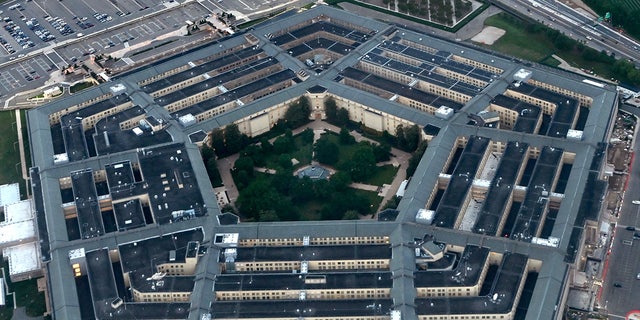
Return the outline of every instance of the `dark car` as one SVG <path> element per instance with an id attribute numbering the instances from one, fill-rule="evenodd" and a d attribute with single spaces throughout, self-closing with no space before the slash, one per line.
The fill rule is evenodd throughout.
<path id="1" fill-rule="evenodd" d="M 619 283 L 614 283 L 614 287 L 619 288 L 623 286 Z"/>
<path id="2" fill-rule="evenodd" d="M 627 225 L 626 230 L 632 231 L 634 231 L 637 229 L 633 226 L 628 226 Z"/>
<path id="3" fill-rule="evenodd" d="M 636 240 L 640 240 L 640 232 L 635 232 L 633 236 L 634 239 Z"/>

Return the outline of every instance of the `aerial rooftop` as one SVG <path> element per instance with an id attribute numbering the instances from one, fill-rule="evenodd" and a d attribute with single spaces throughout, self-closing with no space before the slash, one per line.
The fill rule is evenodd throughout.
<path id="1" fill-rule="evenodd" d="M 469 319 L 473 317 L 552 319 L 558 314 L 567 266 L 574 262 L 585 220 L 598 214 L 606 183 L 601 177 L 607 137 L 617 106 L 615 87 L 589 85 L 579 76 L 517 61 L 326 6 L 320 6 L 273 21 L 114 78 L 110 81 L 27 112 L 33 165 L 30 174 L 41 260 L 47 267 L 51 303 L 55 319 L 214 319 L 310 317 L 390 319 L 392 312 L 404 319 Z M 395 211 L 378 220 L 259 223 L 242 221 L 232 214 L 221 214 L 197 144 L 207 142 L 207 132 L 233 124 L 251 138 L 269 131 L 283 116 L 288 105 L 304 94 L 314 106 L 310 119 L 325 118 L 324 101 L 330 97 L 349 112 L 350 120 L 379 132 L 395 133 L 398 125 L 418 125 L 429 144 Z M 488 112 L 498 123 L 490 128 L 468 118 Z M 552 245 L 539 245 L 538 238 Z"/>

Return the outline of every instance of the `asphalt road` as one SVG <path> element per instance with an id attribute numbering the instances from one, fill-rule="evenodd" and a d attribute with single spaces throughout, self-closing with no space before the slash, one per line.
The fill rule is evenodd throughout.
<path id="1" fill-rule="evenodd" d="M 630 311 L 640 309 L 640 300 L 636 295 L 640 290 L 640 280 L 636 279 L 636 275 L 640 272 L 640 240 L 633 240 L 634 231 L 630 231 L 625 228 L 632 225 L 640 231 L 640 205 L 634 205 L 631 201 L 640 199 L 640 156 L 634 156 L 627 188 L 618 221 L 608 261 L 607 273 L 599 304 L 607 309 L 610 319 L 623 318 Z M 629 107 L 624 107 L 621 109 L 632 111 L 635 115 L 640 115 L 640 109 Z M 639 155 L 640 145 L 636 139 L 633 148 L 635 154 Z M 617 283 L 620 287 L 613 286 Z"/>
<path id="2" fill-rule="evenodd" d="M 585 42 L 589 46 L 599 51 L 604 50 L 615 53 L 616 57 L 624 57 L 635 61 L 640 59 L 640 44 L 635 40 L 629 38 L 617 31 L 610 28 L 606 24 L 601 24 L 594 27 L 594 17 L 587 17 L 564 5 L 560 1 L 546 0 L 517 0 L 513 1 L 509 0 L 494 0 L 494 3 L 501 3 L 503 9 L 511 11 L 516 11 L 523 15 L 527 15 L 533 19 L 562 32 L 573 39 Z"/>

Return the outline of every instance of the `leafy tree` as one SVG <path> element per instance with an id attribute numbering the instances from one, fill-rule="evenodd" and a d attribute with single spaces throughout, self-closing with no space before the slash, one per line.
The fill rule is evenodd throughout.
<path id="1" fill-rule="evenodd" d="M 295 144 L 293 138 L 292 138 L 286 134 L 279 137 L 275 140 L 273 145 L 273 149 L 276 154 L 280 154 L 287 153 L 295 150 Z"/>
<path id="2" fill-rule="evenodd" d="M 426 141 L 422 141 L 416 150 L 417 151 L 413 152 L 411 157 L 409 160 L 408 165 L 406 171 L 406 175 L 407 177 L 411 177 L 414 173 L 428 145 Z"/>
<path id="3" fill-rule="evenodd" d="M 211 183 L 214 187 L 222 185 L 222 181 L 217 165 L 217 160 L 214 158 L 209 158 L 209 159 L 206 163 L 206 169 Z"/>
<path id="4" fill-rule="evenodd" d="M 311 107 L 308 98 L 302 95 L 299 100 L 294 103 L 290 104 L 289 107 L 285 113 L 284 118 L 287 122 L 289 128 L 296 128 L 301 126 L 309 121 L 309 117 L 311 112 Z"/>
<path id="5" fill-rule="evenodd" d="M 305 143 L 309 144 L 313 143 L 314 137 L 314 133 L 312 129 L 310 128 L 308 128 L 306 129 L 300 133 L 301 140 Z"/>
<path id="6" fill-rule="evenodd" d="M 243 190 L 240 191 L 236 204 L 239 210 L 244 216 L 259 219 L 260 212 L 271 209 L 275 210 L 274 204 L 281 200 L 281 196 L 270 186 L 266 179 L 256 179 Z"/>
<path id="7" fill-rule="evenodd" d="M 201 147 L 201 154 L 203 161 L 203 162 L 207 163 L 209 159 L 214 158 L 215 158 L 215 153 L 213 149 L 206 145 L 203 145 L 202 149 Z"/>
<path id="8" fill-rule="evenodd" d="M 233 154 L 238 152 L 243 149 L 246 144 L 248 140 L 246 136 L 240 132 L 239 127 L 235 124 L 231 124 L 225 127 L 224 134 L 224 138 L 226 147 L 229 154 Z"/>
<path id="9" fill-rule="evenodd" d="M 258 220 L 261 221 L 265 222 L 274 221 L 280 221 L 280 219 L 278 215 L 275 210 L 269 209 L 271 210 L 262 210 L 259 212 L 259 216 Z"/>
<path id="10" fill-rule="evenodd" d="M 349 122 L 349 112 L 347 109 L 341 108 L 337 110 L 336 119 L 334 124 L 337 126 L 341 127 L 346 126 Z"/>
<path id="11" fill-rule="evenodd" d="M 335 165 L 339 158 L 339 149 L 337 145 L 329 140 L 327 137 L 321 137 L 316 143 L 314 147 L 315 155 L 316 160 L 321 163 L 329 165 Z"/>
<path id="12" fill-rule="evenodd" d="M 372 148 L 368 146 L 360 146 L 354 153 L 351 158 L 346 165 L 350 174 L 351 178 L 355 181 L 361 181 L 365 180 L 375 173 L 376 163 Z"/>
<path id="13" fill-rule="evenodd" d="M 260 146 L 262 150 L 263 154 L 268 154 L 272 152 L 273 150 L 273 146 L 267 137 L 262 137 L 260 140 Z"/>
<path id="14" fill-rule="evenodd" d="M 298 179 L 295 192 L 293 195 L 292 200 L 296 202 L 306 202 L 312 199 L 315 193 L 313 188 L 314 184 L 310 177 L 305 176 L 305 177 Z"/>
<path id="15" fill-rule="evenodd" d="M 402 198 L 395 195 L 393 197 L 386 202 L 383 208 L 383 210 L 386 209 L 396 209 L 399 204 L 399 203 L 401 199 Z"/>
<path id="16" fill-rule="evenodd" d="M 236 172 L 246 171 L 249 176 L 253 176 L 254 167 L 254 163 L 252 158 L 247 156 L 241 156 L 235 161 L 233 170 Z"/>
<path id="17" fill-rule="evenodd" d="M 226 148 L 225 141 L 224 133 L 221 129 L 217 128 L 211 131 L 210 136 L 211 146 L 214 151 L 219 157 L 223 157 L 230 154 L 231 153 L 228 153 Z"/>
<path id="18" fill-rule="evenodd" d="M 288 154 L 281 154 L 278 159 L 278 163 L 280 167 L 284 169 L 283 171 L 289 171 L 292 167 L 291 156 Z"/>
<path id="19" fill-rule="evenodd" d="M 358 220 L 360 217 L 358 211 L 354 210 L 347 210 L 344 214 L 342 220 Z"/>
<path id="20" fill-rule="evenodd" d="M 263 156 L 262 149 L 256 145 L 252 144 L 247 146 L 240 152 L 241 156 L 248 157 L 249 157 L 253 160 L 254 166 L 262 167 L 266 165 L 265 157 Z"/>
<path id="21" fill-rule="evenodd" d="M 347 173 L 343 171 L 339 171 L 337 172 L 331 176 L 330 180 L 329 180 L 331 188 L 332 189 L 338 192 L 346 190 L 351 183 L 352 181 L 351 176 Z"/>
<path id="22" fill-rule="evenodd" d="M 273 176 L 271 181 L 271 185 L 280 193 L 286 196 L 290 194 L 291 190 L 294 189 L 298 182 L 297 180 L 298 178 L 294 176 L 289 172 L 282 170 L 278 170 Z"/>
<path id="23" fill-rule="evenodd" d="M 418 126 L 417 125 L 413 125 L 405 130 L 404 135 L 405 133 L 406 146 L 408 151 L 415 151 L 420 141 L 420 130 Z"/>
<path id="24" fill-rule="evenodd" d="M 351 135 L 349 130 L 345 127 L 342 127 L 339 134 L 339 142 L 344 145 L 350 145 L 355 143 L 356 142 L 355 138 Z"/>
<path id="25" fill-rule="evenodd" d="M 333 123 L 336 121 L 337 117 L 337 112 L 338 108 L 335 99 L 332 97 L 328 97 L 324 102 L 325 112 L 328 122 Z"/>
<path id="26" fill-rule="evenodd" d="M 376 162 L 380 162 L 387 161 L 390 159 L 391 148 L 388 144 L 384 143 L 382 144 L 374 145 L 373 147 L 373 151 L 375 159 Z"/>
<path id="27" fill-rule="evenodd" d="M 314 189 L 315 195 L 318 199 L 323 200 L 325 200 L 330 199 L 334 192 L 334 190 L 332 184 L 328 181 L 330 180 L 321 179 L 314 182 Z M 347 185 L 349 184 L 348 182 Z"/>

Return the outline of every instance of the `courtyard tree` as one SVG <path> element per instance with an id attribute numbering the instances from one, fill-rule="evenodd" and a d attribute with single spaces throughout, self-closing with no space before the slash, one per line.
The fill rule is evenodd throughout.
<path id="1" fill-rule="evenodd" d="M 225 139 L 223 130 L 216 128 L 211 131 L 210 135 L 211 147 L 214 151 L 218 157 L 224 157 L 230 154 L 229 152 L 228 154 L 225 144 Z"/>
<path id="2" fill-rule="evenodd" d="M 339 140 L 341 144 L 346 145 L 350 145 L 355 143 L 356 142 L 355 138 L 351 135 L 350 131 L 345 127 L 342 127 L 339 134 Z"/>
<path id="3" fill-rule="evenodd" d="M 309 121 L 309 117 L 311 112 L 311 106 L 309 101 L 307 97 L 302 96 L 295 102 L 290 104 L 284 116 L 289 128 L 297 128 L 303 125 Z"/>
<path id="4" fill-rule="evenodd" d="M 318 162 L 329 165 L 335 165 L 339 158 L 339 149 L 337 145 L 328 139 L 328 137 L 321 137 L 316 143 L 314 147 L 315 154 L 315 158 Z"/>
<path id="5" fill-rule="evenodd" d="M 308 128 L 306 129 L 300 133 L 300 135 L 302 142 L 309 144 L 313 143 L 314 137 L 314 133 L 312 129 L 310 128 Z"/>
<path id="6" fill-rule="evenodd" d="M 335 100 L 333 97 L 329 97 L 324 101 L 325 113 L 328 122 L 333 123 L 334 123 L 337 118 L 337 112 L 338 108 Z"/>
<path id="7" fill-rule="evenodd" d="M 375 157 L 372 148 L 369 146 L 363 145 L 358 148 L 354 153 L 345 166 L 346 166 L 351 177 L 355 181 L 361 181 L 365 180 L 375 173 L 376 165 Z"/>
<path id="8" fill-rule="evenodd" d="M 358 211 L 354 210 L 347 210 L 344 214 L 342 220 L 357 220 L 359 219 L 359 215 Z"/>
<path id="9" fill-rule="evenodd" d="M 237 153 L 245 147 L 248 143 L 248 137 L 241 133 L 237 125 L 235 124 L 231 124 L 226 126 L 224 132 L 224 139 L 226 148 L 228 153 L 231 154 Z"/>

